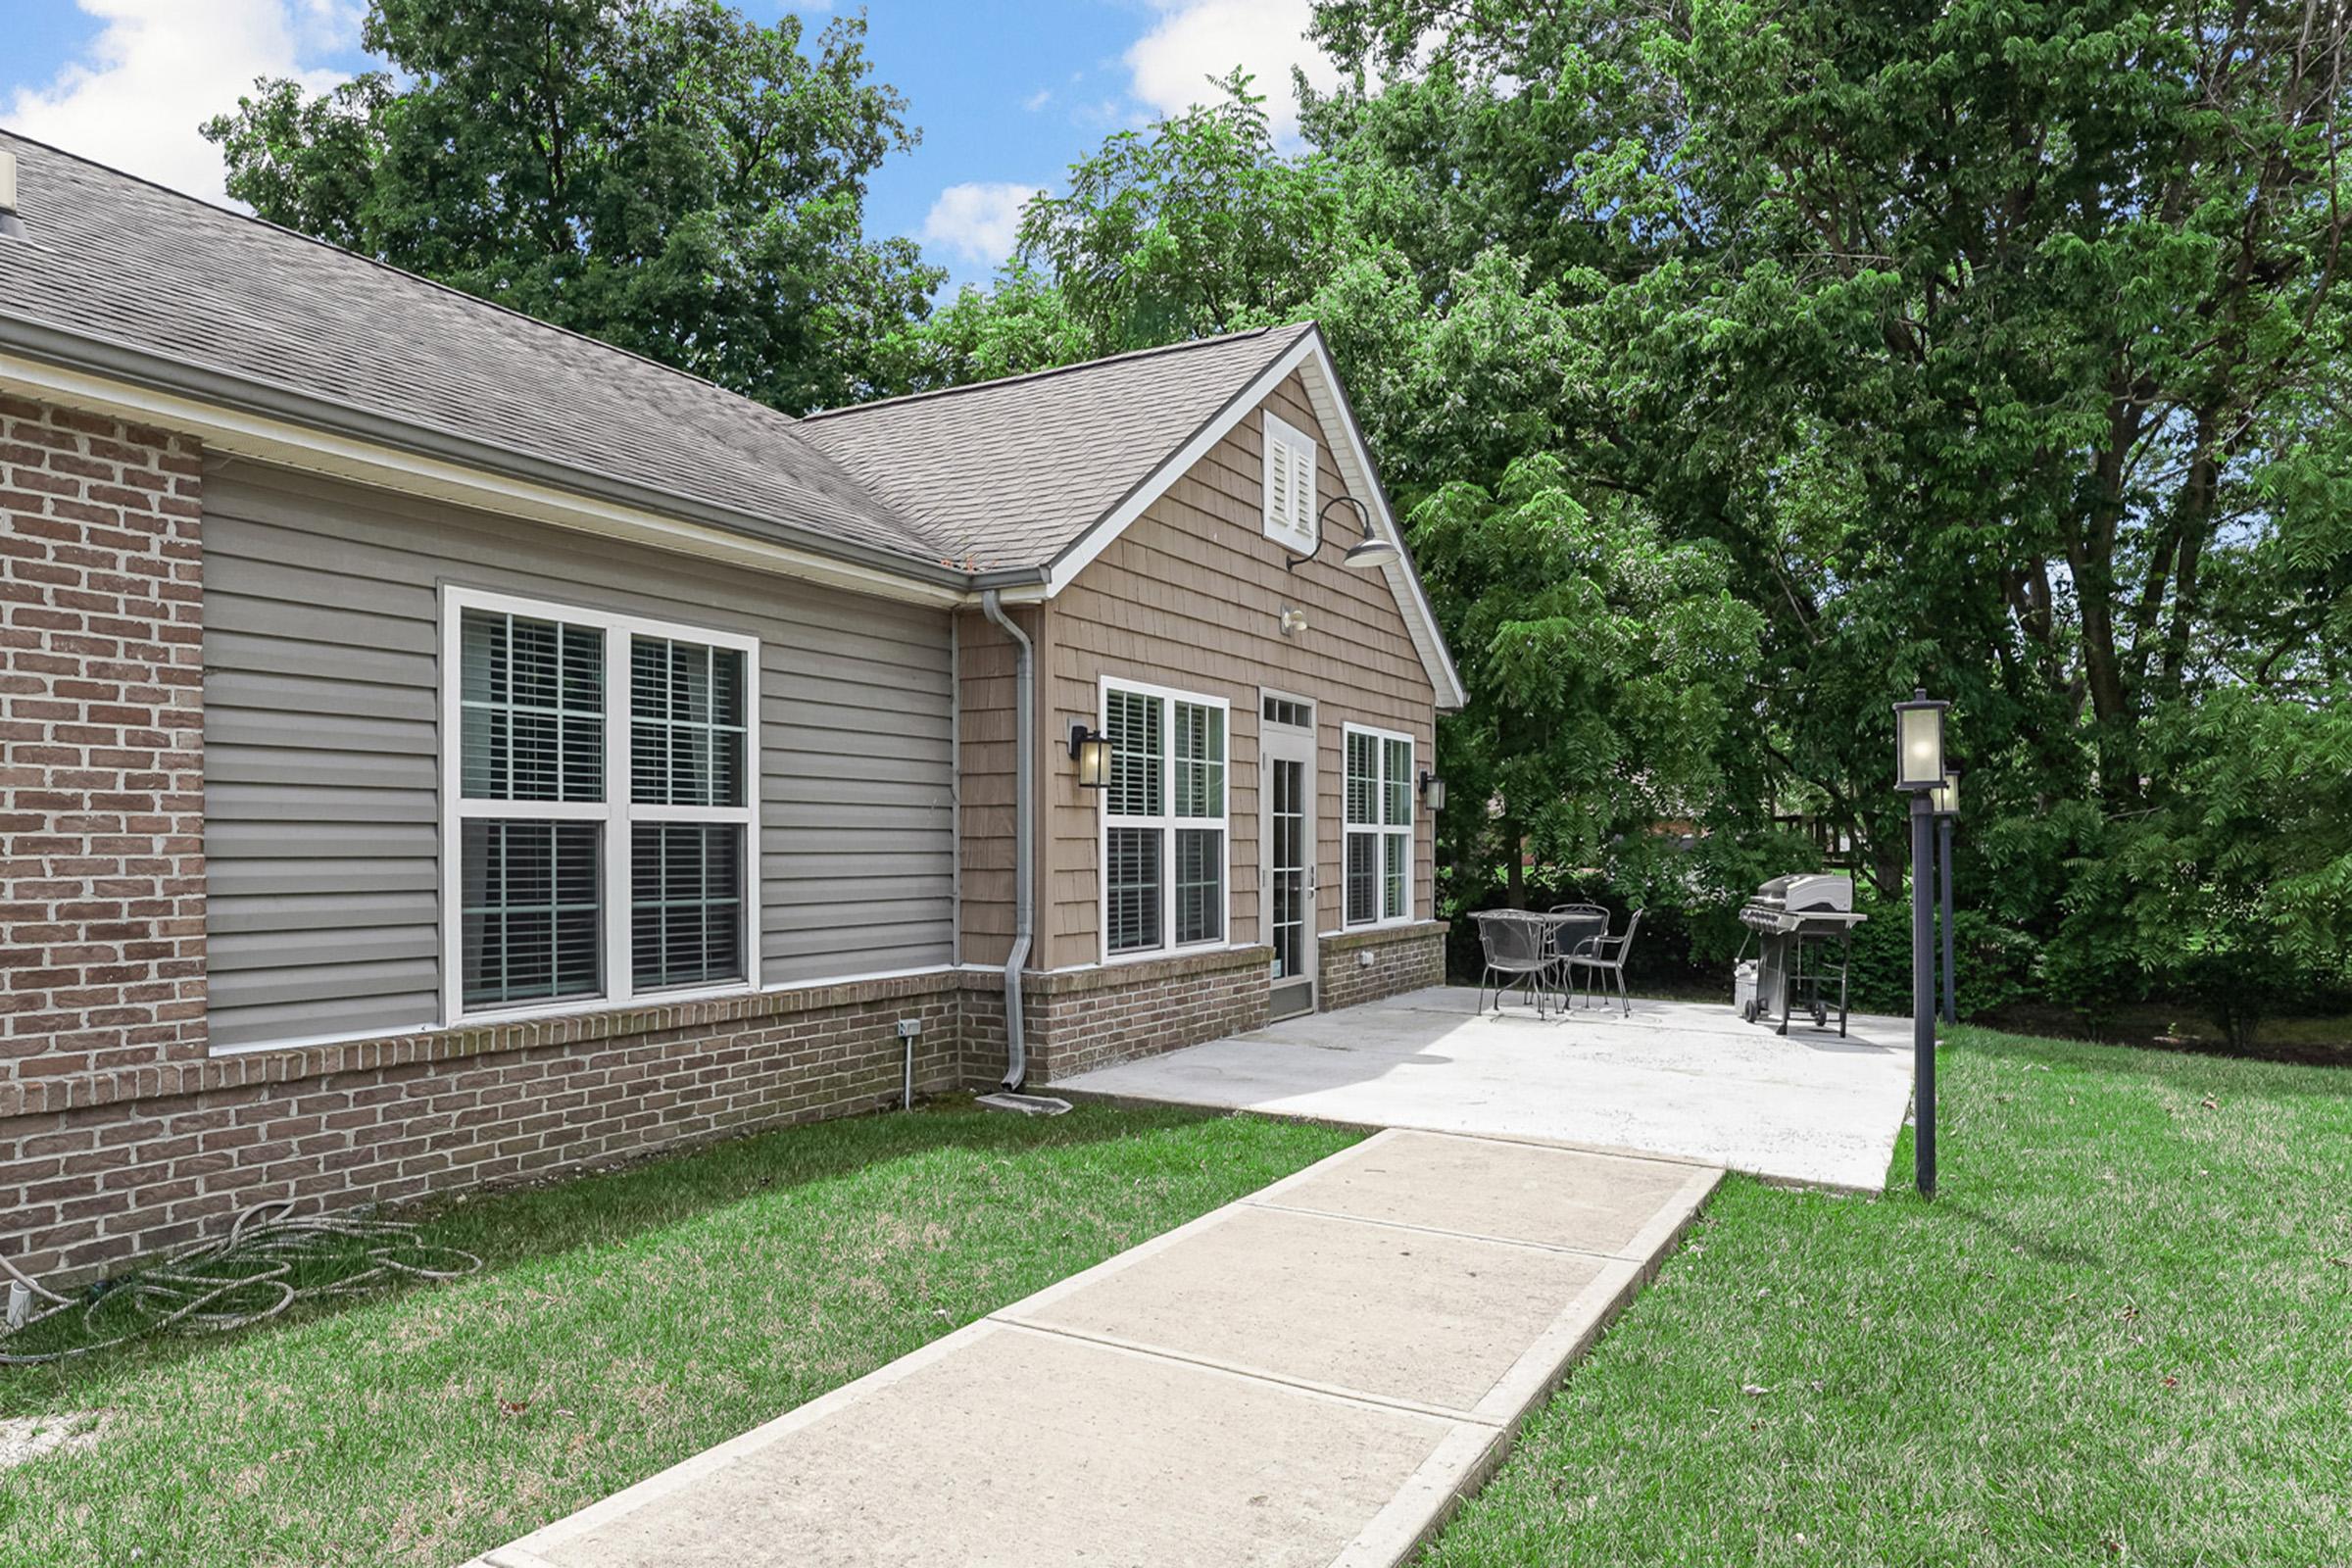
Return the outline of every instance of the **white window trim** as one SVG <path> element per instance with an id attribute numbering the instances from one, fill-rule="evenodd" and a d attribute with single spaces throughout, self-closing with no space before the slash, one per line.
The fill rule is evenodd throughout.
<path id="1" fill-rule="evenodd" d="M 439 866 L 440 886 L 441 1016 L 444 1028 L 490 1020 L 508 1021 L 608 1011 L 652 1000 L 664 1004 L 759 991 L 760 912 L 760 645 L 756 637 L 706 626 L 656 619 L 578 605 L 444 584 L 441 591 Z M 462 620 L 467 610 L 550 619 L 602 629 L 605 652 L 605 800 L 599 803 L 468 800 L 462 790 Z M 473 818 L 598 821 L 602 823 L 600 934 L 605 990 L 596 997 L 469 1009 L 463 1004 L 462 823 Z M 745 671 L 745 803 L 741 808 L 632 804 L 630 640 L 638 634 L 742 652 Z M 739 824 L 744 830 L 741 950 L 745 958 L 744 978 L 721 985 L 635 990 L 631 957 L 632 868 L 629 824 L 642 820 Z"/>
<path id="2" fill-rule="evenodd" d="M 1215 817 L 1178 817 L 1171 812 L 1174 797 L 1173 710 L 1162 711 L 1161 813 L 1155 816 L 1112 816 L 1108 809 L 1110 790 L 1098 791 L 1098 948 L 1102 964 L 1141 962 L 1176 956 L 1232 949 L 1234 886 L 1231 807 L 1234 739 L 1229 700 L 1117 676 L 1099 677 L 1096 729 L 1107 734 L 1107 706 L 1113 689 L 1169 703 L 1180 702 L 1216 709 L 1222 713 L 1225 754 L 1220 814 Z M 1162 835 L 1160 946 L 1112 953 L 1108 915 L 1108 833 L 1112 826 L 1158 829 Z M 1221 936 L 1214 941 L 1175 945 L 1175 855 L 1172 828 L 1219 829 L 1223 836 L 1224 917 Z"/>
<path id="3" fill-rule="evenodd" d="M 1343 930 L 1363 930 L 1413 923 L 1416 911 L 1415 865 L 1417 851 L 1417 747 L 1412 735 L 1350 722 L 1342 724 L 1340 790 L 1342 836 L 1339 898 Z M 1352 836 L 1364 836 L 1376 839 L 1376 873 L 1375 911 L 1385 906 L 1385 847 L 1378 840 L 1400 835 L 1405 839 L 1403 912 L 1396 917 L 1378 913 L 1369 921 L 1354 921 L 1348 918 L 1348 843 Z M 1375 784 L 1377 808 L 1384 819 L 1380 824 L 1355 824 L 1348 821 L 1348 736 L 1357 734 L 1373 737 L 1383 772 Z M 1402 742 L 1407 749 L 1406 781 L 1409 793 L 1406 822 L 1401 828 L 1385 823 L 1386 742 Z"/>
<path id="4" fill-rule="evenodd" d="M 1319 455 L 1314 437 L 1268 412 L 1263 415 L 1262 528 L 1266 537 L 1295 553 L 1311 554 L 1316 547 L 1318 522 L 1316 509 Z M 1304 505 L 1297 510 L 1297 522 L 1279 510 L 1290 497 L 1276 481 L 1277 448 L 1288 449 L 1292 473 L 1303 482 Z"/>

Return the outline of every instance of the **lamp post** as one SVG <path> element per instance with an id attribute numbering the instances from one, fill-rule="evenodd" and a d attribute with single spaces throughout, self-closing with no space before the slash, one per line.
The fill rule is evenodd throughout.
<path id="1" fill-rule="evenodd" d="M 1922 1197 L 1933 1198 L 1936 1172 L 1935 1060 L 1936 1020 L 1933 860 L 1936 793 L 1945 785 L 1947 773 L 1943 754 L 1945 703 L 1930 700 L 1921 688 L 1910 701 L 1894 704 L 1896 726 L 1896 789 L 1910 796 L 1913 923 L 1913 1011 L 1915 1065 L 1915 1180 Z"/>
<path id="2" fill-rule="evenodd" d="M 1952 856 L 1954 835 L 1959 805 L 1959 769 L 1948 767 L 1943 780 L 1935 793 L 1935 808 L 1938 830 L 1937 856 L 1940 912 L 1942 996 L 1941 1018 L 1946 1023 L 1956 1023 L 1956 983 Z"/>

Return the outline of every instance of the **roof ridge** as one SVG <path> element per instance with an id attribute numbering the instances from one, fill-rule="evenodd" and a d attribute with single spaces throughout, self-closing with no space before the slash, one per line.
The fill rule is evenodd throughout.
<path id="1" fill-rule="evenodd" d="M 451 296 L 458 301 L 497 313 L 608 352 L 625 357 L 668 374 L 716 391 L 753 406 L 795 426 L 804 420 L 706 377 L 570 327 L 544 318 L 316 236 L 186 192 L 29 135 L 11 126 L 0 123 L 0 135 L 41 149 L 59 157 L 141 186 L 211 213 L 282 235 Z M 21 211 L 24 192 L 21 180 L 19 198 Z"/>
<path id="2" fill-rule="evenodd" d="M 1134 360 L 1173 354 L 1275 333 L 1312 329 L 1312 319 L 1274 325 L 1247 328 L 1145 348 L 1004 376 L 957 384 L 813 412 L 798 419 L 798 424 L 811 424 L 846 416 L 1064 375 Z"/>

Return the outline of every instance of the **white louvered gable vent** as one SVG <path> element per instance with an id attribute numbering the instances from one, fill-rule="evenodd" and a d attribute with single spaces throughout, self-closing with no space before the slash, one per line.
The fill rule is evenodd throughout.
<path id="1" fill-rule="evenodd" d="M 1317 448 L 1312 437 L 1269 413 L 1264 417 L 1264 533 L 1288 550 L 1303 554 L 1313 551 L 1315 544 Z"/>

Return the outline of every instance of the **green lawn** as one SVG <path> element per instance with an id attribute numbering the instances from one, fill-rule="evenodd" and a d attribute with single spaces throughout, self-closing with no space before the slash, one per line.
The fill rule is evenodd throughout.
<path id="1" fill-rule="evenodd" d="M 1909 1189 L 1910 1140 L 1896 1151 L 1897 1188 L 1879 1201 L 1827 1198 L 1732 1180 L 1675 1257 L 1528 1428 L 1505 1466 L 1423 1556 L 1422 1568 L 1510 1564 L 2352 1564 L 2352 1077 L 2345 1072 L 1959 1031 L 1940 1054 L 1942 1180 L 1932 1205 Z"/>
<path id="2" fill-rule="evenodd" d="M 0 1368 L 0 1416 L 107 1409 L 105 1438 L 90 1451 L 54 1453 L 0 1474 L 0 1563 L 34 1565 L 452 1564 L 530 1530 L 885 1363 L 948 1331 L 1347 1146 L 1355 1135 L 1307 1125 L 1085 1106 L 1051 1121 L 950 1108 L 796 1128 L 605 1176 L 478 1200 L 436 1217 L 432 1237 L 484 1255 L 482 1274 L 225 1338 L 176 1337 L 64 1368 Z"/>

